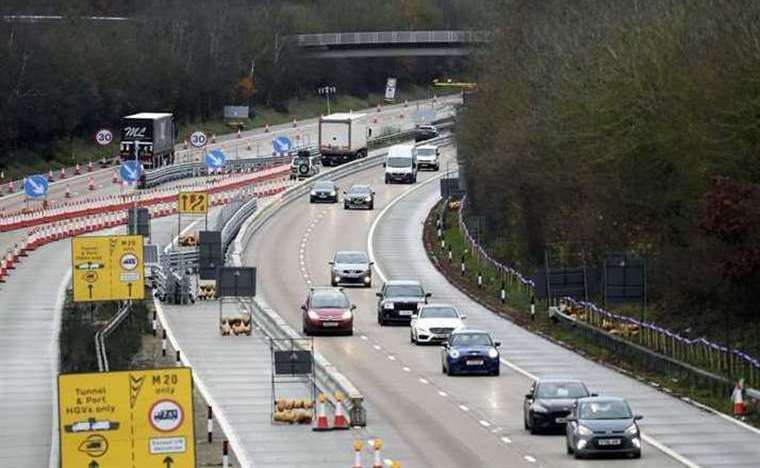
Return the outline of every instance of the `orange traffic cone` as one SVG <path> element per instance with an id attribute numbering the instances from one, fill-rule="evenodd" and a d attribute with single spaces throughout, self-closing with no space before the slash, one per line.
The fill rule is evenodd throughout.
<path id="1" fill-rule="evenodd" d="M 88 188 L 90 191 L 94 191 L 95 189 L 95 184 L 92 176 L 89 176 L 88 181 Z"/>
<path id="2" fill-rule="evenodd" d="M 67 184 L 65 191 L 65 198 L 71 198 L 70 185 L 71 184 Z"/>
<path id="3" fill-rule="evenodd" d="M 53 182 L 54 180 L 54 178 L 52 170 L 49 170 L 47 178 L 48 182 Z"/>
<path id="4" fill-rule="evenodd" d="M 336 392 L 335 396 L 336 402 L 334 417 L 333 429 L 340 430 L 346 430 L 350 428 L 344 414 L 343 403 L 344 395 L 340 392 Z"/>
<path id="5" fill-rule="evenodd" d="M 81 168 L 79 163 L 78 162 L 75 166 L 74 174 L 77 175 L 81 175 Z"/>
<path id="6" fill-rule="evenodd" d="M 183 143 L 183 149 L 188 149 L 188 142 L 186 138 Z"/>
<path id="7" fill-rule="evenodd" d="M 378 113 L 381 112 L 381 106 L 379 105 L 377 105 L 377 111 Z"/>
<path id="8" fill-rule="evenodd" d="M 241 130 L 239 127 L 237 130 L 237 138 L 241 138 Z"/>
<path id="9" fill-rule="evenodd" d="M 87 167 L 87 171 L 90 172 L 94 171 L 93 170 L 93 163 L 92 161 L 88 161 Z"/>
<path id="10" fill-rule="evenodd" d="M 353 443 L 353 448 L 355 453 L 354 462 L 352 468 L 362 468 L 362 464 L 361 453 L 363 447 L 363 443 L 360 439 L 356 439 Z"/>
<path id="11" fill-rule="evenodd" d="M 292 125 L 294 128 L 297 127 L 297 122 L 295 118 L 294 117 Z"/>
<path id="12" fill-rule="evenodd" d="M 743 396 L 743 387 L 744 383 L 743 379 L 739 379 L 741 380 L 737 381 L 734 389 L 732 393 L 732 398 L 734 405 L 734 416 L 742 420 L 744 419 L 745 410 L 745 406 Z"/>
<path id="13" fill-rule="evenodd" d="M 112 183 L 117 184 L 119 183 L 118 176 L 116 171 L 113 172 Z"/>
<path id="14" fill-rule="evenodd" d="M 65 168 L 63 166 L 60 170 L 60 179 L 64 179 L 66 176 L 65 172 Z"/>
<path id="15" fill-rule="evenodd" d="M 329 431 L 328 421 L 326 413 L 326 398 L 324 394 L 320 394 L 318 397 L 317 412 L 316 425 L 311 430 L 318 431 Z"/>
<path id="16" fill-rule="evenodd" d="M 216 138 L 215 134 L 212 134 L 211 141 L 212 143 L 216 143 Z"/>
<path id="17" fill-rule="evenodd" d="M 15 192 L 15 188 L 14 181 L 11 180 L 8 185 L 8 191 L 9 193 L 13 193 Z"/>
<path id="18" fill-rule="evenodd" d="M 267 133 L 269 132 L 269 125 L 270 124 L 266 123 L 265 124 L 264 132 Z"/>
<path id="19" fill-rule="evenodd" d="M 250 151 L 252 150 L 252 146 L 251 141 L 249 138 L 247 141 L 247 150 Z"/>

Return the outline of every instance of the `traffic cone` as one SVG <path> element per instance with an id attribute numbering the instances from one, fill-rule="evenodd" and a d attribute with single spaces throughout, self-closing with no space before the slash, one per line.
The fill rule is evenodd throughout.
<path id="1" fill-rule="evenodd" d="M 65 172 L 65 168 L 63 167 L 61 167 L 60 172 L 60 179 L 64 179 L 66 176 Z"/>
<path id="2" fill-rule="evenodd" d="M 211 141 L 212 143 L 216 143 L 216 138 L 215 134 L 212 134 Z"/>
<path id="3" fill-rule="evenodd" d="M 183 149 L 188 149 L 188 141 L 186 138 L 183 143 Z"/>
<path id="4" fill-rule="evenodd" d="M 13 193 L 15 192 L 15 188 L 14 181 L 11 180 L 8 185 L 8 191 L 9 193 Z"/>
<path id="5" fill-rule="evenodd" d="M 87 165 L 87 170 L 88 172 L 92 172 L 94 168 L 93 166 L 93 162 L 90 160 Z"/>
<path id="6" fill-rule="evenodd" d="M 49 170 L 47 178 L 48 182 L 53 182 L 54 180 L 54 178 L 52 170 Z"/>
<path id="7" fill-rule="evenodd" d="M 252 150 L 252 144 L 250 139 L 248 139 L 247 142 L 247 150 L 250 151 Z"/>
<path id="8" fill-rule="evenodd" d="M 267 133 L 269 132 L 269 125 L 270 124 L 266 123 L 265 124 L 264 132 Z"/>
<path id="9" fill-rule="evenodd" d="M 405 108 L 408 107 L 408 100 L 405 100 L 404 102 L 404 106 Z"/>
<path id="10" fill-rule="evenodd" d="M 237 137 L 239 140 L 242 136 L 241 134 L 241 130 L 239 127 L 237 130 Z"/>
<path id="11" fill-rule="evenodd" d="M 70 185 L 71 184 L 67 184 L 66 186 L 65 193 L 64 197 L 68 199 L 69 198 L 71 198 Z"/>
<path id="12" fill-rule="evenodd" d="M 356 439 L 353 443 L 353 449 L 355 453 L 354 459 L 354 463 L 352 468 L 362 468 L 361 452 L 363 447 L 363 443 L 360 439 Z"/>
<path id="13" fill-rule="evenodd" d="M 88 181 L 88 188 L 90 191 L 94 191 L 95 189 L 95 184 L 92 176 L 89 176 Z"/>
<path id="14" fill-rule="evenodd" d="M 292 125 L 294 128 L 297 127 L 297 122 L 295 118 L 294 117 Z"/>
<path id="15" fill-rule="evenodd" d="M 739 379 L 741 380 L 737 381 L 734 389 L 732 393 L 732 398 L 734 406 L 734 416 L 742 420 L 744 419 L 745 410 L 745 406 L 743 396 L 743 387 L 744 383 L 743 379 Z"/>
<path id="16" fill-rule="evenodd" d="M 343 403 L 344 395 L 340 392 L 336 392 L 335 396 L 336 402 L 335 408 L 334 417 L 333 429 L 340 430 L 346 430 L 350 428 L 344 414 Z"/>
<path id="17" fill-rule="evenodd" d="M 78 162 L 75 166 L 74 174 L 77 175 L 81 175 L 81 168 L 79 163 Z"/>
<path id="18" fill-rule="evenodd" d="M 328 420 L 326 414 L 326 398 L 324 394 L 319 394 L 318 398 L 317 411 L 316 425 L 311 429 L 314 431 L 329 431 Z"/>
<path id="19" fill-rule="evenodd" d="M 381 449 L 383 444 L 381 439 L 377 438 L 372 443 L 374 451 L 374 456 L 372 468 L 383 468 L 381 456 Z"/>
<path id="20" fill-rule="evenodd" d="M 377 112 L 380 113 L 381 111 L 381 107 L 378 103 L 377 108 Z"/>
<path id="21" fill-rule="evenodd" d="M 116 171 L 113 172 L 112 182 L 113 184 L 117 184 L 119 183 L 118 176 Z"/>

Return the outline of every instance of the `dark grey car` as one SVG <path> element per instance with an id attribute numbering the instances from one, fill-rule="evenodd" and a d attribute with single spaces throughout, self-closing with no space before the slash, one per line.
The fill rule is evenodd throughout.
<path id="1" fill-rule="evenodd" d="M 372 269 L 373 264 L 366 253 L 362 251 L 338 251 L 329 263 L 331 266 L 331 282 L 332 286 L 345 285 L 355 285 L 371 287 Z"/>
<path id="2" fill-rule="evenodd" d="M 570 415 L 574 405 L 578 399 L 592 396 L 583 382 L 569 379 L 552 379 L 547 378 L 534 381 L 525 397 L 523 405 L 524 421 L 524 427 L 533 434 L 543 431 L 553 431 L 563 432 L 566 426 L 566 417 Z"/>
<path id="3" fill-rule="evenodd" d="M 637 458 L 641 458 L 641 436 L 638 422 L 643 417 L 633 414 L 627 401 L 621 398 L 611 397 L 590 397 L 579 399 L 573 411 L 572 415 L 567 418 L 566 435 L 567 454 L 574 454 L 577 459 L 590 455 L 611 454 L 624 454 Z"/>
<path id="4" fill-rule="evenodd" d="M 348 191 L 343 193 L 344 209 L 363 208 L 373 210 L 374 206 L 374 200 L 375 192 L 369 185 L 361 184 L 355 184 L 350 187 Z"/>
<path id="5" fill-rule="evenodd" d="M 337 203 L 338 199 L 338 193 L 337 195 L 338 188 L 333 181 L 325 180 L 314 183 L 310 192 L 310 202 L 313 203 L 326 202 L 333 203 Z"/>
<path id="6" fill-rule="evenodd" d="M 426 303 L 431 294 L 425 292 L 421 285 L 418 281 L 412 281 L 392 280 L 385 283 L 380 292 L 376 293 L 378 297 L 377 316 L 379 325 L 385 325 L 391 322 L 410 324 L 413 314 L 416 314 L 419 308 Z"/>

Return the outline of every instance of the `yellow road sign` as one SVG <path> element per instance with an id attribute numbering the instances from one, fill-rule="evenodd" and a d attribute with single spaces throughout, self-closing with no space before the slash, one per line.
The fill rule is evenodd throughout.
<path id="1" fill-rule="evenodd" d="M 184 214 L 205 214 L 208 212 L 209 200 L 209 195 L 207 191 L 196 191 L 192 192 L 179 192 L 177 202 L 178 212 Z"/>
<path id="2" fill-rule="evenodd" d="M 60 374 L 58 378 L 59 400 L 59 427 L 61 468 L 119 467 L 130 468 L 180 468 L 195 467 L 195 451 L 191 368 L 160 369 L 78 374 Z"/>
<path id="3" fill-rule="evenodd" d="M 87 236 L 72 238 L 73 297 L 75 302 L 85 302 L 115 300 L 144 299 L 143 236 Z"/>

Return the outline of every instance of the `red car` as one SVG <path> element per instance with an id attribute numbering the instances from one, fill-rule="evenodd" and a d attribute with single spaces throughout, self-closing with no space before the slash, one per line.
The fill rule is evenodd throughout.
<path id="1" fill-rule="evenodd" d="M 353 312 L 356 306 L 351 304 L 348 298 L 341 288 L 311 288 L 304 303 L 301 307 L 303 314 L 303 334 L 308 335 L 320 333 L 331 333 L 353 335 Z"/>

